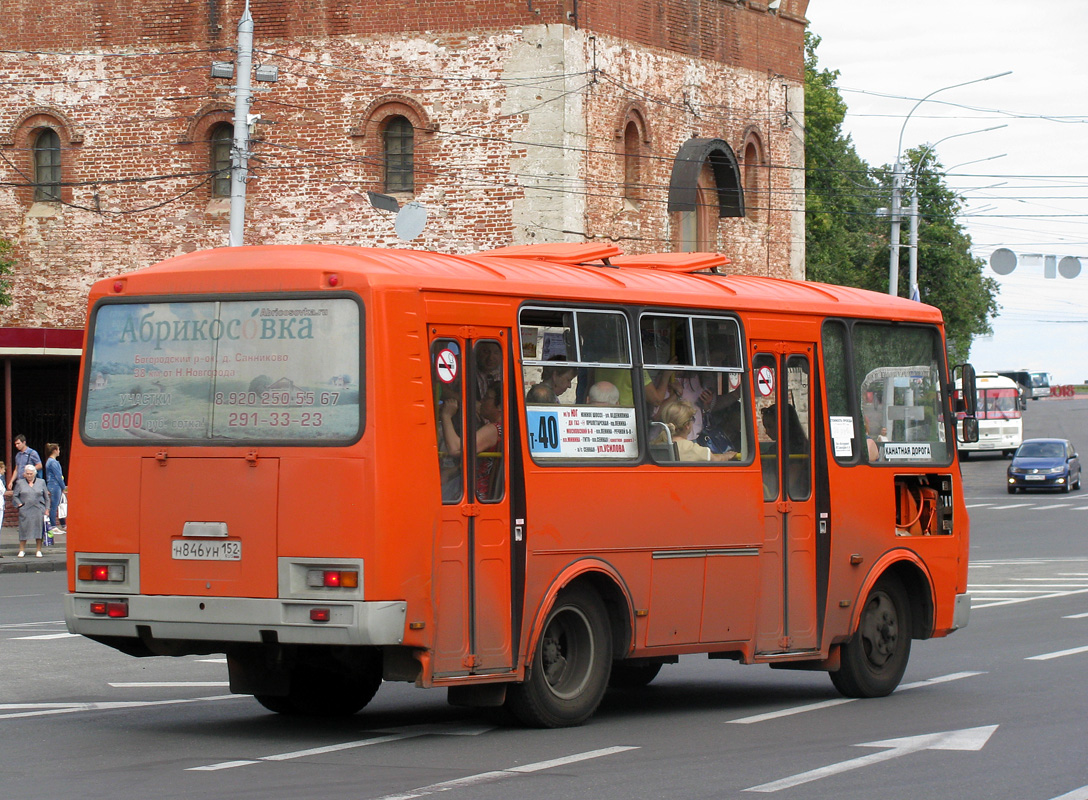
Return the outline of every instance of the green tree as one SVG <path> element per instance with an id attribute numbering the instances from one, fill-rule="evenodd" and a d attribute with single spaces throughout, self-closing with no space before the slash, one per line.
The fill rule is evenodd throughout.
<path id="1" fill-rule="evenodd" d="M 956 364 L 967 359 L 973 337 L 992 332 L 991 321 L 998 311 L 997 297 L 999 283 L 984 274 L 985 261 L 971 255 L 971 239 L 956 219 L 962 210 L 962 198 L 945 184 L 942 168 L 927 146 L 908 150 L 905 160 L 908 176 L 916 176 L 919 201 L 918 240 L 918 283 L 922 301 L 940 308 L 945 319 L 949 360 Z M 906 292 L 907 264 L 900 264 L 901 288 Z"/>
<path id="2" fill-rule="evenodd" d="M 838 71 L 820 70 L 816 53 L 820 38 L 806 32 L 805 49 L 806 219 L 806 270 L 808 279 L 886 292 L 888 286 L 889 220 L 878 215 L 878 207 L 891 205 L 891 166 L 874 169 L 858 155 L 849 137 L 841 131 L 847 108 L 836 86 Z M 983 274 L 983 260 L 971 257 L 971 239 L 956 219 L 962 208 L 962 199 L 944 183 L 943 176 L 927 148 L 917 148 L 905 154 L 908 191 L 916 174 L 919 190 L 919 230 L 918 279 L 922 301 L 940 308 L 944 317 L 949 357 L 951 362 L 965 361 L 973 336 L 991 332 L 990 321 L 997 311 L 997 282 Z M 907 231 L 905 223 L 900 247 L 899 296 L 909 295 Z"/>
<path id="3" fill-rule="evenodd" d="M 9 278 L 14 274 L 15 261 L 12 255 L 15 246 L 8 240 L 0 239 L 0 306 L 8 306 L 12 304 L 11 290 L 13 281 Z"/>
<path id="4" fill-rule="evenodd" d="M 805 141 L 806 163 L 806 273 L 810 280 L 886 291 L 886 277 L 882 288 L 870 265 L 881 253 L 887 258 L 887 237 L 881 232 L 876 211 L 880 203 L 880 186 L 871 176 L 869 166 L 857 153 L 849 136 L 843 134 L 841 127 L 848 108 L 835 87 L 839 72 L 818 69 L 816 51 L 820 38 L 806 32 L 805 47 Z"/>

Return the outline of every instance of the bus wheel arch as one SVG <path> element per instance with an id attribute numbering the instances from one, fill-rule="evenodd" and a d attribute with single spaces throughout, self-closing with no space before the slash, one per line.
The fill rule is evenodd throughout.
<path id="1" fill-rule="evenodd" d="M 589 570 L 557 585 L 562 587 L 548 594 L 550 601 L 541 605 L 548 610 L 537 618 L 524 681 L 513 685 L 508 689 L 505 705 L 510 712 L 527 725 L 552 728 L 580 725 L 594 713 L 606 691 L 615 654 L 630 639 L 624 628 L 630 615 L 616 612 L 629 605 L 617 583 L 601 571 Z"/>
<path id="2" fill-rule="evenodd" d="M 928 638 L 933 629 L 932 592 L 929 580 L 917 564 L 909 560 L 899 560 L 874 573 L 875 579 L 866 585 L 850 638 L 840 646 L 840 668 L 829 675 L 838 690 L 847 697 L 877 697 L 889 695 L 899 684 L 908 663 L 912 638 Z"/>

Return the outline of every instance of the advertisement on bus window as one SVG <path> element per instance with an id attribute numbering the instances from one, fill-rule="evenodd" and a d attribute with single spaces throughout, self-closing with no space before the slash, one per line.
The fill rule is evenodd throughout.
<path id="1" fill-rule="evenodd" d="M 354 440 L 360 429 L 360 308 L 352 299 L 323 297 L 306 299 L 264 299 L 223 301 L 103 304 L 95 313 L 84 397 L 83 438 L 92 443 L 131 443 L 135 440 L 232 443 L 239 441 L 301 442 Z"/>

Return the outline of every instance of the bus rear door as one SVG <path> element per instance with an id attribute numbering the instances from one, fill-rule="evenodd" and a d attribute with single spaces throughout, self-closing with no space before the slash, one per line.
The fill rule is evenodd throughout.
<path id="1" fill-rule="evenodd" d="M 516 422 L 495 416 L 496 398 L 500 415 L 509 409 L 508 331 L 495 328 L 431 325 L 431 366 L 442 482 L 442 503 L 434 541 L 433 593 L 435 629 L 434 677 L 449 677 L 510 671 L 513 666 L 511 564 L 511 527 L 509 493 L 509 426 Z M 484 441 L 477 442 L 477 430 L 490 427 Z"/>
<path id="2" fill-rule="evenodd" d="M 760 561 L 761 601 L 758 616 L 756 651 L 759 655 L 817 649 L 816 590 L 816 518 L 812 474 L 812 398 L 810 377 L 814 345 L 807 343 L 753 342 L 752 357 L 764 495 L 764 538 Z"/>

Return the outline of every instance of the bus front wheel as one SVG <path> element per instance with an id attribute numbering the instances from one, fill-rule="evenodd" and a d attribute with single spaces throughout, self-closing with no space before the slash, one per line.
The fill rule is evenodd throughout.
<path id="1" fill-rule="evenodd" d="M 911 627 L 910 609 L 904 589 L 898 579 L 886 575 L 879 580 L 870 592 L 861 613 L 857 631 L 841 648 L 841 663 L 839 671 L 829 673 L 833 684 L 844 696 L 862 698 L 887 696 L 898 686 L 906 667 L 911 647 Z"/>
<path id="2" fill-rule="evenodd" d="M 523 723 L 531 726 L 552 728 L 578 725 L 590 717 L 598 706 L 607 688 L 612 660 L 611 630 L 605 608 L 599 596 L 587 586 L 576 586 L 561 592 L 547 617 L 525 682 L 511 686 L 507 694 L 506 707 Z"/>

